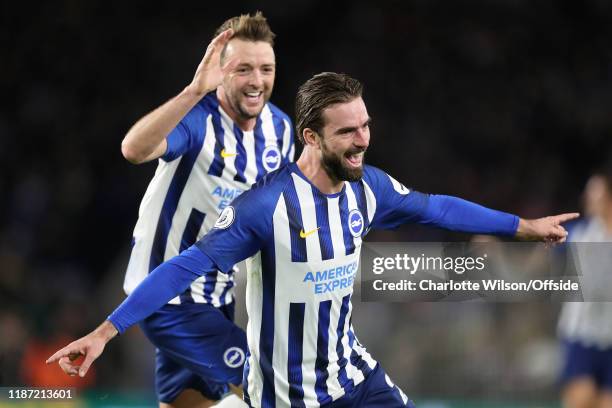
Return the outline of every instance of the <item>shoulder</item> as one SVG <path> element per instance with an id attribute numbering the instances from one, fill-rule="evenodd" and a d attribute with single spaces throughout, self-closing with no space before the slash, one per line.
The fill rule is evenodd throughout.
<path id="1" fill-rule="evenodd" d="M 194 107 L 192 111 L 200 112 L 207 115 L 208 113 L 218 112 L 219 106 L 219 102 L 216 95 L 215 90 L 205 95 Z"/>
<path id="2" fill-rule="evenodd" d="M 374 191 L 386 190 L 391 188 L 401 195 L 405 195 L 411 192 L 410 190 L 400 182 L 384 171 L 374 166 L 368 165 L 364 165 L 363 182 Z"/>
<path id="3" fill-rule="evenodd" d="M 278 199 L 287 185 L 292 179 L 292 163 L 285 165 L 274 171 L 267 174 L 258 181 L 247 191 L 241 194 L 235 201 L 236 205 L 246 206 L 247 205 L 252 208 L 258 210 L 275 207 Z"/>
<path id="4" fill-rule="evenodd" d="M 291 120 L 289 116 L 279 108 L 271 102 L 267 102 L 267 105 L 269 109 L 272 116 L 281 119 L 285 120 L 291 124 Z"/>

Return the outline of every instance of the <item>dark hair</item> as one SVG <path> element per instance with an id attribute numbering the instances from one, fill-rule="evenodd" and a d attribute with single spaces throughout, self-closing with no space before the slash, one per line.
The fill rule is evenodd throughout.
<path id="1" fill-rule="evenodd" d="M 253 15 L 245 14 L 228 19 L 217 29 L 214 35 L 215 37 L 224 31 L 231 28 L 234 32 L 231 38 L 236 38 L 254 42 L 260 41 L 269 43 L 273 48 L 275 35 L 268 24 L 266 19 L 260 11 L 258 11 Z"/>
<path id="2" fill-rule="evenodd" d="M 354 99 L 362 96 L 363 86 L 359 81 L 345 74 L 341 74 L 330 72 L 325 72 L 316 75 L 300 86 L 297 94 L 295 107 L 296 111 L 295 117 L 297 136 L 300 141 L 304 144 L 303 135 L 303 129 L 310 128 L 319 134 L 325 125 L 323 115 L 323 110 L 334 104 L 350 102 Z"/>

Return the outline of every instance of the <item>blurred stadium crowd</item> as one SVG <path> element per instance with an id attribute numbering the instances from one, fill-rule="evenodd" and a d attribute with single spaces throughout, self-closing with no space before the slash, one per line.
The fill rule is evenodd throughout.
<path id="1" fill-rule="evenodd" d="M 107 355 L 95 364 L 95 375 L 83 380 L 65 378 L 57 367 L 44 368 L 43 359 L 69 339 L 85 334 L 123 298 L 121 287 L 138 204 L 156 165 L 132 166 L 121 157 L 120 142 L 131 123 L 188 84 L 215 27 L 229 16 L 261 8 L 276 33 L 277 81 L 272 100 L 285 111 L 292 112 L 296 87 L 317 71 L 347 72 L 365 82 L 365 98 L 373 118 L 372 143 L 366 159 L 417 190 L 455 195 L 527 217 L 580 209 L 580 192 L 590 172 L 612 153 L 612 3 L 604 0 L 571 1 L 485 0 L 445 1 L 417 0 L 384 2 L 303 0 L 293 4 L 272 1 L 210 4 L 202 2 L 149 4 L 144 2 L 100 3 L 67 1 L 38 4 L 14 3 L 1 6 L 0 109 L 0 385 L 80 385 L 113 389 L 152 388 L 152 349 L 136 329 L 110 345 Z M 361 340 L 410 395 L 471 398 L 515 398 L 555 400 L 557 352 L 555 328 L 559 305 L 549 304 L 358 304 L 354 322 Z M 405 227 L 395 232 L 373 233 L 368 240 L 457 240 L 464 236 L 416 227 Z"/>

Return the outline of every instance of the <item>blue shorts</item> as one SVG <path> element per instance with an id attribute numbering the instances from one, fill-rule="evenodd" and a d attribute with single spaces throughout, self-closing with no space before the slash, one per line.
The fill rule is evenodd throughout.
<path id="1" fill-rule="evenodd" d="M 246 333 L 233 323 L 234 311 L 234 303 L 217 308 L 209 304 L 194 303 L 178 305 L 165 305 L 139 325 L 147 337 L 156 347 L 156 388 L 158 401 L 168 403 L 174 401 L 182 391 L 188 388 L 199 390 L 207 399 L 218 400 L 229 391 L 229 384 L 241 385 L 242 375 L 247 349 Z"/>
<path id="2" fill-rule="evenodd" d="M 382 407 L 389 408 L 404 407 L 415 408 L 414 403 L 408 399 L 401 389 L 395 385 L 381 367 L 378 363 L 377 366 L 368 375 L 364 381 L 356 386 L 350 393 L 344 396 L 328 405 L 329 408 L 349 408 L 353 407 L 368 408 L 378 408 Z"/>
<path id="3" fill-rule="evenodd" d="M 564 384 L 578 377 L 588 377 L 593 378 L 598 387 L 610 390 L 612 390 L 612 348 L 602 349 L 595 347 L 588 347 L 576 342 L 564 341 L 564 365 L 561 377 L 561 383 Z"/>

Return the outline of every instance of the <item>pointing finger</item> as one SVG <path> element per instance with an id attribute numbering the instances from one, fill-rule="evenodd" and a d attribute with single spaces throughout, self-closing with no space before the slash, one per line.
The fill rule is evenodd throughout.
<path id="1" fill-rule="evenodd" d="M 72 344 L 67 346 L 61 349 L 51 356 L 46 360 L 46 364 L 49 364 L 55 362 L 64 357 L 68 357 L 71 355 L 76 354 L 80 354 L 79 350 L 75 348 L 72 348 Z"/>
<path id="2" fill-rule="evenodd" d="M 566 214 L 562 214 L 554 216 L 553 217 L 555 223 L 563 223 L 577 218 L 581 215 L 578 213 L 564 213 Z"/>

